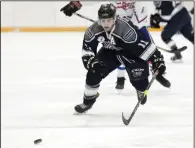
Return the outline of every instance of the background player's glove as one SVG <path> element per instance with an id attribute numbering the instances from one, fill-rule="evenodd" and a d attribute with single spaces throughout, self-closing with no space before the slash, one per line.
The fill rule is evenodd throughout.
<path id="1" fill-rule="evenodd" d="M 156 14 L 150 16 L 150 26 L 153 28 L 160 28 L 160 24 L 159 26 L 161 20 L 160 17 L 160 15 L 156 13 Z"/>
<path id="2" fill-rule="evenodd" d="M 61 11 L 67 16 L 72 16 L 72 14 L 79 10 L 82 6 L 79 1 L 71 1 L 71 2 L 62 8 L 61 8 L 60 12 Z"/>
<path id="3" fill-rule="evenodd" d="M 152 62 L 152 68 L 153 72 L 157 72 L 155 71 L 158 70 L 158 75 L 161 75 L 165 72 L 166 68 L 163 55 L 157 50 L 155 52 L 149 60 Z"/>

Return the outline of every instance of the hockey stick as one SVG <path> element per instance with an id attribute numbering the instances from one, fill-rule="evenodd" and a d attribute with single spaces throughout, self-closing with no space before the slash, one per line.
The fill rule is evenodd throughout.
<path id="1" fill-rule="evenodd" d="M 127 125 L 128 125 L 133 117 L 139 106 L 141 101 L 143 100 L 140 99 L 137 103 L 133 111 L 128 119 L 124 119 L 126 118 L 124 116 L 122 111 L 122 119 L 124 124 Z M 157 71 L 153 74 L 152 78 L 149 83 L 145 91 L 144 92 L 143 96 L 141 97 L 144 98 L 148 93 L 149 89 L 153 83 L 156 78 L 157 74 L 158 76 L 158 71 Z"/>
<path id="2" fill-rule="evenodd" d="M 174 51 L 166 49 L 156 46 L 157 48 L 163 51 L 170 53 L 175 53 L 185 51 L 187 48 L 187 46 L 183 46 L 182 48 L 175 50 Z"/>
<path id="3" fill-rule="evenodd" d="M 76 16 L 77 14 L 77 16 L 90 21 L 93 22 L 94 22 L 96 21 L 89 18 L 78 13 L 74 13 Z"/>
<path id="4" fill-rule="evenodd" d="M 156 46 L 157 48 L 163 51 L 170 53 L 174 53 L 181 52 L 187 49 L 187 47 L 185 46 L 175 51 L 170 50 L 162 48 L 163 47 Z M 78 13 L 74 13 L 76 16 L 77 14 L 77 16 L 90 21 L 94 23 L 95 22 L 97 21 L 91 19 L 88 17 L 82 15 Z"/>

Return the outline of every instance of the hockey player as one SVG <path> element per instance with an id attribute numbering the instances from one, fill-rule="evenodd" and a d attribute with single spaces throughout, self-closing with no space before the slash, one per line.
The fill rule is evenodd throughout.
<path id="1" fill-rule="evenodd" d="M 142 33 L 149 39 L 152 37 L 150 36 L 146 26 L 147 26 L 147 14 L 146 9 L 144 6 L 143 2 L 137 2 L 129 0 L 125 1 L 117 1 L 112 3 L 116 6 L 116 13 L 118 17 L 130 19 L 133 23 L 133 24 L 137 26 Z M 65 15 L 70 16 L 72 16 L 72 14 L 81 9 L 82 6 L 80 2 L 78 1 L 71 1 L 71 2 L 62 8 L 61 11 L 63 11 Z M 117 79 L 116 86 L 115 88 L 120 90 L 123 89 L 124 89 L 125 79 L 125 69 L 124 65 L 120 65 L 117 69 Z M 162 76 L 158 76 L 157 79 L 158 82 L 165 87 L 170 87 L 171 84 L 170 83 L 167 79 Z"/>
<path id="2" fill-rule="evenodd" d="M 181 1 L 154 1 L 154 4 L 158 12 L 150 17 L 150 23 L 152 27 L 159 27 L 159 23 L 161 22 L 165 22 L 167 23 L 164 28 L 161 34 L 161 37 L 164 42 L 174 51 L 178 50 L 178 49 L 175 42 L 172 39 L 173 35 L 174 35 L 178 32 L 179 32 L 186 38 L 191 42 L 194 44 L 194 33 L 193 28 L 191 22 L 191 18 L 187 9 L 183 6 Z M 182 58 L 182 56 L 180 52 L 176 52 L 174 56 L 172 57 L 171 58 L 172 61 L 181 60 Z"/>
<path id="3" fill-rule="evenodd" d="M 147 99 L 147 96 L 143 97 L 143 93 L 149 83 L 148 79 L 149 73 L 149 66 L 148 61 L 150 60 L 152 64 L 152 68 L 154 72 L 158 69 L 158 75 L 162 75 L 166 68 L 164 61 L 163 55 L 157 50 L 155 45 L 147 38 L 141 33 L 139 29 L 135 26 L 127 19 L 116 18 L 116 7 L 111 4 L 102 4 L 98 11 L 98 21 L 92 24 L 87 30 L 84 35 L 83 44 L 83 51 L 82 60 L 85 67 L 88 71 L 86 75 L 86 81 L 83 99 L 83 103 L 75 106 L 75 110 L 79 113 L 82 113 L 90 109 L 96 101 L 99 95 L 98 90 L 101 81 L 110 73 L 117 68 L 121 64 L 125 65 L 130 81 L 134 88 L 136 89 L 138 98 L 141 102 L 142 105 L 146 103 Z M 103 47 L 97 52 L 98 43 L 102 43 Z"/>

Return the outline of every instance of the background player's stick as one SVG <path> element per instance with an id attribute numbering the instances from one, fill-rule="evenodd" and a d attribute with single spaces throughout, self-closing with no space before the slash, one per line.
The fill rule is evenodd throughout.
<path id="1" fill-rule="evenodd" d="M 89 18 L 78 13 L 73 13 L 76 15 L 84 19 L 88 20 L 92 22 L 94 22 L 96 21 Z"/>
<path id="2" fill-rule="evenodd" d="M 174 51 L 162 48 L 158 46 L 156 46 L 157 48 L 163 51 L 170 53 L 175 53 L 185 51 L 187 48 L 187 46 L 183 46 L 183 47 L 178 49 Z"/>
<path id="3" fill-rule="evenodd" d="M 124 119 L 126 118 L 124 116 L 122 111 L 122 119 L 124 124 L 127 125 L 128 125 L 133 117 L 139 106 L 141 101 L 143 100 L 139 100 L 136 105 L 133 111 L 128 119 Z M 142 98 L 146 96 L 148 93 L 149 89 L 153 83 L 156 78 L 157 74 L 158 76 L 158 71 L 157 71 L 153 74 L 152 78 L 149 83 L 145 91 L 144 92 L 143 97 Z"/>
<path id="4" fill-rule="evenodd" d="M 157 48 L 163 51 L 170 53 L 174 53 L 181 52 L 187 49 L 187 47 L 185 46 L 175 51 L 170 50 L 162 48 L 163 47 L 156 46 Z M 91 19 L 88 17 L 82 15 L 78 13 L 74 13 L 76 16 L 77 14 L 77 16 L 90 21 L 93 22 L 97 22 L 95 20 Z"/>

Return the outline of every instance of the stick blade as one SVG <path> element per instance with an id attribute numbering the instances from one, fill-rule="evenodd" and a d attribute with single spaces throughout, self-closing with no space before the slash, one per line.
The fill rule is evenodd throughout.
<path id="1" fill-rule="evenodd" d="M 173 53 L 182 52 L 186 50 L 187 48 L 187 46 L 185 46 L 175 51 L 169 50 L 163 48 L 157 47 L 159 49 L 169 53 Z"/>
<path id="2" fill-rule="evenodd" d="M 125 125 L 128 125 L 130 121 L 129 119 L 125 119 L 123 112 L 122 113 L 122 120 Z"/>

